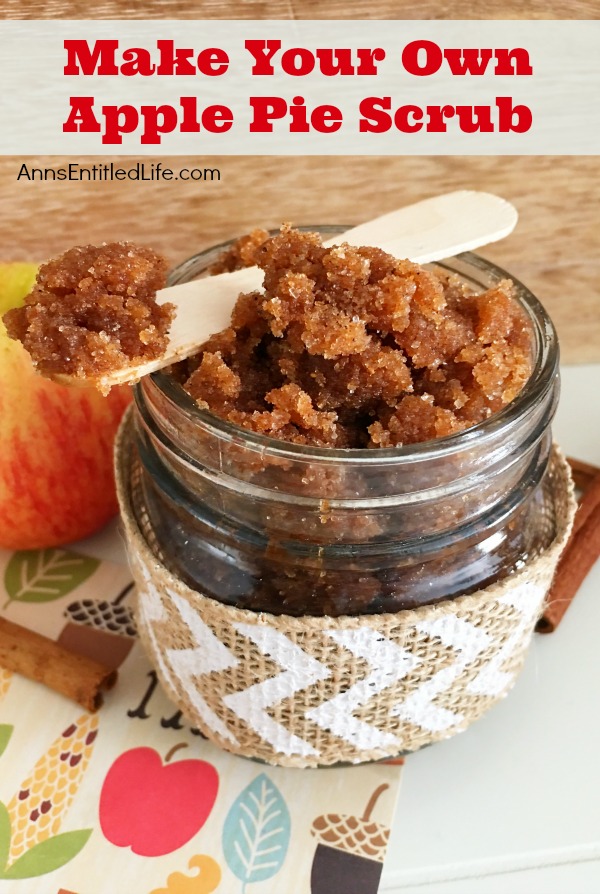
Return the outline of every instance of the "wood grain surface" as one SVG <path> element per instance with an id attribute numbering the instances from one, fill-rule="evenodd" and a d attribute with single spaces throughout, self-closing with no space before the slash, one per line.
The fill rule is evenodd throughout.
<path id="1" fill-rule="evenodd" d="M 120 0 L 99 0 L 93 6 L 82 0 L 0 0 L 0 15 L 8 19 L 303 19 L 388 19 L 392 20 L 413 19 L 594 19 L 600 18 L 600 8 L 597 0 L 536 0 L 526 3 L 507 0 L 492 4 L 485 0 L 455 0 L 451 2 L 436 0 L 375 0 L 371 2 L 355 2 L 349 0 L 240 0 L 234 3 L 220 0 L 143 0 L 127 6 Z"/>
<path id="2" fill-rule="evenodd" d="M 0 259 L 40 260 L 59 253 L 73 244 L 121 239 L 143 242 L 165 253 L 173 264 L 204 248 L 258 226 L 276 227 L 284 220 L 299 224 L 330 223 L 354 224 L 438 192 L 465 188 L 486 190 L 503 196 L 515 204 L 521 217 L 512 236 L 481 251 L 527 284 L 548 308 L 559 330 L 563 359 L 570 362 L 600 361 L 600 158 L 577 157 L 297 157 L 145 158 L 146 165 L 159 161 L 175 170 L 199 165 L 220 169 L 221 181 L 201 182 L 30 182 L 16 179 L 22 159 L 0 157 Z M 66 158 L 27 159 L 28 166 L 56 168 L 69 162 Z M 128 168 L 135 166 L 136 158 L 111 159 Z M 108 159 L 77 159 L 83 166 Z"/>

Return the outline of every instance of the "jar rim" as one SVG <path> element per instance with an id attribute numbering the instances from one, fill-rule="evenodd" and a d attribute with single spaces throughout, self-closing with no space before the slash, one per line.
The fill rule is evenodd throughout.
<path id="1" fill-rule="evenodd" d="M 263 456 L 285 459 L 294 458 L 321 463 L 333 462 L 358 461 L 366 465 L 391 463 L 400 464 L 446 457 L 462 451 L 466 448 L 484 446 L 487 440 L 495 440 L 500 429 L 516 424 L 532 412 L 551 385 L 558 372 L 559 348 L 556 330 L 543 305 L 523 283 L 503 268 L 473 252 L 465 252 L 447 259 L 434 262 L 431 266 L 457 273 L 457 264 L 490 274 L 498 280 L 508 278 L 515 285 L 515 298 L 526 312 L 533 328 L 537 348 L 532 373 L 518 395 L 507 405 L 487 419 L 460 432 L 435 439 L 389 448 L 332 448 L 295 444 L 258 433 L 232 423 L 198 406 L 191 396 L 164 369 L 153 373 L 149 377 L 161 393 L 193 422 L 212 430 L 225 440 L 239 443 L 241 439 L 247 449 L 257 451 Z M 193 255 L 177 267 L 171 275 L 194 265 L 231 243 L 227 242 Z M 298 229 L 326 232 L 340 232 L 340 226 L 298 227 Z M 465 268 L 463 276 L 470 276 Z"/>

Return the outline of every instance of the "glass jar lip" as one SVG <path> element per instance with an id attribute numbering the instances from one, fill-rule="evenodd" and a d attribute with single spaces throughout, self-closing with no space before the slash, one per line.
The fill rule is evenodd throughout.
<path id="1" fill-rule="evenodd" d="M 461 432 L 436 439 L 392 448 L 328 448 L 294 444 L 257 433 L 236 425 L 200 408 L 181 386 L 163 370 L 151 374 L 149 378 L 168 400 L 186 415 L 189 420 L 212 430 L 226 440 L 237 442 L 243 441 L 246 448 L 274 458 L 288 459 L 293 458 L 322 463 L 358 461 L 362 464 L 403 463 L 432 460 L 452 455 L 470 447 L 478 447 L 495 438 L 500 430 L 515 424 L 530 413 L 551 385 L 558 371 L 559 347 L 555 328 L 543 305 L 523 283 L 501 267 L 473 252 L 465 252 L 447 259 L 434 262 L 433 266 L 457 272 L 451 263 L 458 262 L 491 274 L 498 279 L 509 278 L 514 285 L 516 297 L 528 315 L 533 326 L 537 347 L 533 371 L 528 381 L 516 397 L 502 409 L 485 420 Z M 195 265 L 209 255 L 221 250 L 231 243 L 226 242 L 192 256 L 177 267 L 173 273 Z M 298 229 L 335 233 L 340 231 L 341 227 L 333 225 L 320 225 Z"/>

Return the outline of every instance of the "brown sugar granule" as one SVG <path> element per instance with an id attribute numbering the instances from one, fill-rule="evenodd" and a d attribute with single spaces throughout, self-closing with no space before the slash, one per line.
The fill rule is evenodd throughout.
<path id="1" fill-rule="evenodd" d="M 214 275 L 226 272 L 231 272 L 244 267 L 254 266 L 257 262 L 257 252 L 269 237 L 268 231 L 257 228 L 250 233 L 239 238 L 229 248 L 222 252 L 215 262 L 209 268 L 209 274 Z"/>
<path id="2" fill-rule="evenodd" d="M 325 249 L 318 234 L 297 232 L 286 225 L 271 239 L 261 230 L 239 240 L 224 256 L 220 270 L 255 263 L 264 271 L 263 291 L 240 295 L 233 311 L 231 326 L 205 343 L 191 366 L 197 366 L 183 386 L 200 406 L 248 429 L 299 444 L 339 447 L 395 447 L 450 435 L 478 423 L 507 404 L 518 394 L 532 372 L 532 334 L 525 314 L 513 296 L 513 284 L 508 280 L 481 294 L 475 294 L 454 275 L 439 274 L 408 261 L 396 259 L 377 248 L 341 245 Z"/>
<path id="3" fill-rule="evenodd" d="M 49 375 L 61 373 L 77 377 L 93 377 L 124 366 L 153 359 L 164 353 L 168 343 L 168 332 L 175 308 L 170 304 L 158 305 L 155 300 L 156 292 L 165 286 L 167 270 L 166 260 L 148 249 L 122 242 L 93 246 L 75 247 L 40 267 L 35 284 L 24 305 L 7 312 L 3 318 L 10 336 L 21 341 L 42 373 Z"/>

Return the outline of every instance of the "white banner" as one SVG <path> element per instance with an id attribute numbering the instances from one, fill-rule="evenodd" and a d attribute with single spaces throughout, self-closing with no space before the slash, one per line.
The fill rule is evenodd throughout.
<path id="1" fill-rule="evenodd" d="M 122 155 L 196 154 L 229 155 L 355 155 L 598 154 L 600 150 L 600 21 L 91 21 L 13 21 L 0 23 L 1 154 Z"/>

